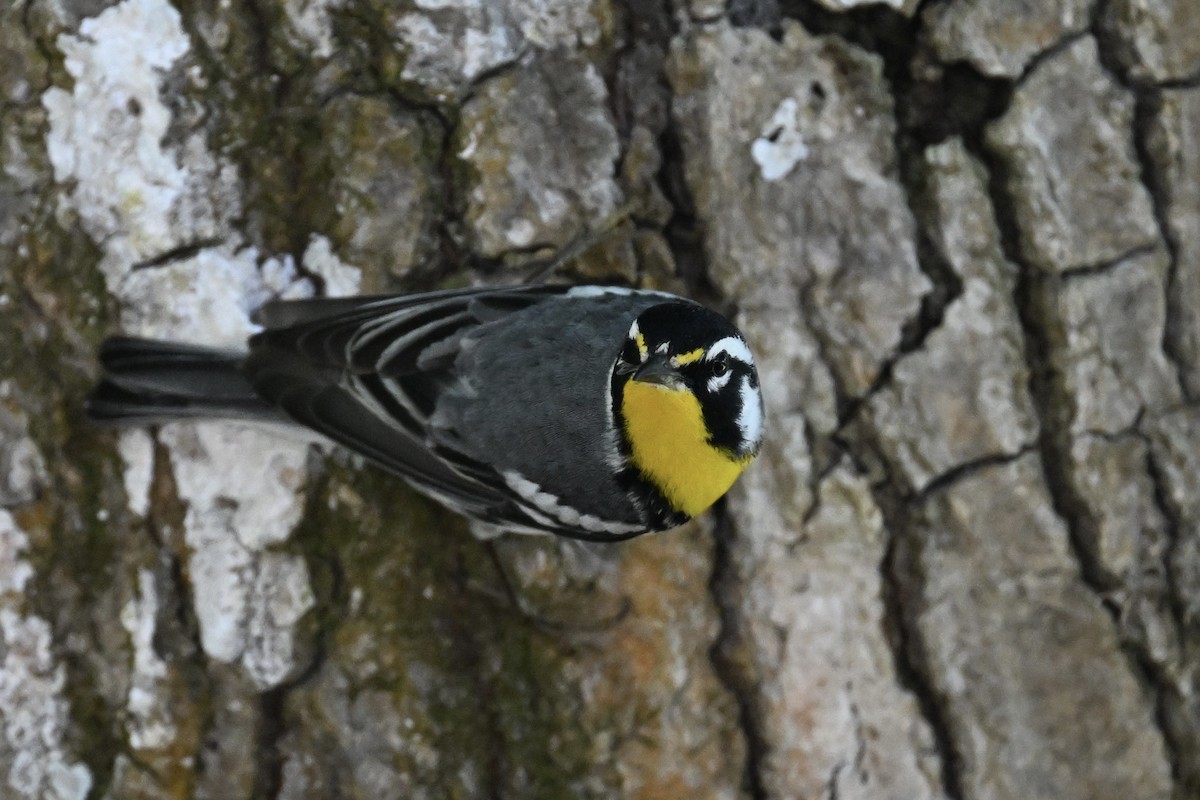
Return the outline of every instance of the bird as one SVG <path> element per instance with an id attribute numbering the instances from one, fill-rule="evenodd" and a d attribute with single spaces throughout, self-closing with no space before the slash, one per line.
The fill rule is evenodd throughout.
<path id="1" fill-rule="evenodd" d="M 421 293 L 270 301 L 257 311 L 257 330 L 240 350 L 128 336 L 109 337 L 100 347 L 101 378 L 86 401 L 86 414 L 100 423 L 150 425 L 186 419 L 230 418 L 291 423 L 309 428 L 359 454 L 460 514 L 498 530 L 554 534 L 588 541 L 615 541 L 675 527 L 699 515 L 724 495 L 759 452 L 764 436 L 764 411 L 755 362 L 744 335 L 725 317 L 691 300 L 658 291 L 622 287 L 530 284 L 438 290 Z"/>

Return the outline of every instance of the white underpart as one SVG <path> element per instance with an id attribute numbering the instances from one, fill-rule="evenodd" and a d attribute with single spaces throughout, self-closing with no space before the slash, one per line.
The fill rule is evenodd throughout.
<path id="1" fill-rule="evenodd" d="M 739 338 L 730 336 L 719 340 L 710 347 L 704 357 L 705 361 L 710 361 L 725 352 L 732 358 L 742 362 L 749 366 L 754 366 L 754 359 L 746 343 Z"/>
<path id="2" fill-rule="evenodd" d="M 545 491 L 537 484 L 525 478 L 515 471 L 509 470 L 502 473 L 506 483 L 524 500 L 532 504 L 537 510 L 550 517 L 557 523 L 590 532 L 617 535 L 633 533 L 643 530 L 643 526 L 635 524 L 607 521 L 562 504 L 557 497 Z"/>
<path id="3" fill-rule="evenodd" d="M 728 372 L 719 376 L 715 376 L 709 379 L 707 383 L 707 388 L 709 392 L 715 394 L 728 384 L 732 377 L 732 372 Z"/>
<path id="4" fill-rule="evenodd" d="M 763 409 L 761 395 L 758 389 L 752 384 L 749 376 L 745 376 L 741 379 L 739 390 L 741 402 L 737 422 L 747 449 L 752 450 L 757 448 L 761 441 L 763 429 Z"/>

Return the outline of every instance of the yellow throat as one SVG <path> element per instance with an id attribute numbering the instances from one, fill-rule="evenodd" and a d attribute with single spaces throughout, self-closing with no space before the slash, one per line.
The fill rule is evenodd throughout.
<path id="1" fill-rule="evenodd" d="M 674 389 L 655 384 L 630 380 L 625 385 L 622 401 L 622 411 L 633 464 L 663 495 L 674 510 L 693 517 L 703 512 L 727 491 L 754 456 L 738 458 L 708 443 L 709 436 L 700 404 L 692 392 L 686 389 Z"/>

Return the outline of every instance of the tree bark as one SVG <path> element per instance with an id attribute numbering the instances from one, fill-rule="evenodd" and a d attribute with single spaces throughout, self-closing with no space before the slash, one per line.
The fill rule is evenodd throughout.
<path id="1" fill-rule="evenodd" d="M 494 2 L 23 0 L 0 4 L 0 636 L 0 796 L 20 798 L 702 798 L 1177 800 L 1200 797 L 1200 41 L 1200 18 L 1185 0 L 889 0 L 498 0 Z M 681 529 L 607 547 L 525 535 L 478 540 L 467 523 L 345 452 L 285 430 L 212 422 L 112 431 L 91 426 L 81 412 L 101 339 L 118 332 L 237 346 L 265 299 L 517 282 L 562 252 L 582 249 L 553 278 L 647 286 L 692 296 L 734 316 L 759 358 L 769 430 L 762 456 L 711 516 Z"/>

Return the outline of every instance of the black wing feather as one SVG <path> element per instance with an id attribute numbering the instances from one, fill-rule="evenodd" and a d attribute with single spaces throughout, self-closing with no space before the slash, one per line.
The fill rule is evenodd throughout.
<path id="1" fill-rule="evenodd" d="M 479 326 L 566 291 L 567 287 L 522 286 L 509 288 L 465 289 L 397 297 L 364 297 L 329 300 L 278 301 L 265 306 L 259 316 L 266 329 L 251 339 L 251 351 L 242 368 L 260 393 L 284 409 L 292 418 L 351 448 L 470 514 L 501 524 L 542 527 L 546 525 L 528 516 L 497 471 L 441 440 L 435 446 L 429 435 L 429 420 L 441 389 L 453 379 L 449 371 L 462 339 Z"/>

